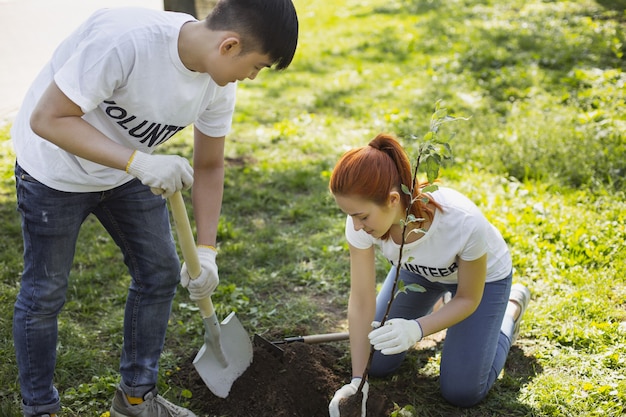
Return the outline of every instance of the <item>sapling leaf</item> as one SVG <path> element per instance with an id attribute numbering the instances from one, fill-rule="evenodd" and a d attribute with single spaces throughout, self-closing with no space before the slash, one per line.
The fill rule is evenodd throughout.
<path id="1" fill-rule="evenodd" d="M 452 153 L 451 146 L 448 144 L 450 143 L 444 143 L 442 144 L 446 152 L 445 153 L 445 154 L 447 158 L 448 159 L 452 157 Z"/>
<path id="2" fill-rule="evenodd" d="M 431 132 L 438 133 L 438 130 L 441 125 L 443 120 L 448 117 L 447 115 L 447 111 L 445 108 L 443 109 L 436 108 L 436 110 L 432 116 L 431 119 L 431 123 L 430 128 Z"/>
<path id="3" fill-rule="evenodd" d="M 439 159 L 434 155 L 428 157 L 424 162 L 426 165 L 426 170 L 428 182 L 432 184 L 438 178 L 439 174 L 439 170 L 440 164 Z"/>
<path id="4" fill-rule="evenodd" d="M 395 295 L 394 293 L 394 298 L 400 293 L 404 293 L 405 291 L 405 285 L 403 280 L 398 280 L 397 285 L 397 291 Z"/>
<path id="5" fill-rule="evenodd" d="M 410 190 L 407 185 L 403 184 L 401 184 L 401 188 L 403 193 L 408 195 L 412 195 L 411 191 Z"/>
<path id="6" fill-rule="evenodd" d="M 409 214 L 406 219 L 408 222 L 409 223 L 422 223 L 426 220 L 422 217 L 419 217 L 419 218 L 412 214 Z"/>
<path id="7" fill-rule="evenodd" d="M 413 233 L 419 233 L 426 234 L 426 231 L 424 229 L 420 228 L 415 228 L 417 229 L 413 229 L 408 232 L 407 235 L 408 236 Z"/>
<path id="8" fill-rule="evenodd" d="M 429 192 L 433 192 L 437 190 L 438 190 L 439 187 L 437 185 L 433 184 L 429 184 L 423 188 L 422 192 L 426 193 Z M 428 203 L 429 199 L 425 198 L 421 200 L 425 202 L 426 203 Z"/>
<path id="9" fill-rule="evenodd" d="M 398 294 L 402 293 L 413 292 L 425 292 L 426 290 L 422 285 L 416 284 L 415 283 L 406 285 L 404 281 L 402 280 L 398 280 L 397 287 L 397 291 L 394 297 L 395 298 Z"/>
<path id="10" fill-rule="evenodd" d="M 423 286 L 413 283 L 415 284 L 410 284 L 405 286 L 405 289 L 412 292 L 417 292 L 421 293 L 426 291 L 426 290 Z"/>

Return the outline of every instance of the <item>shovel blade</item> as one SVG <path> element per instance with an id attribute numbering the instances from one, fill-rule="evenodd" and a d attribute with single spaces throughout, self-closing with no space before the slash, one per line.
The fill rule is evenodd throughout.
<path id="1" fill-rule="evenodd" d="M 253 349 L 251 341 L 245 329 L 233 311 L 220 323 L 219 336 L 220 348 L 204 344 L 193 361 L 193 365 L 207 387 L 217 396 L 221 398 L 227 397 L 235 380 L 244 373 L 251 363 L 253 358 Z"/>

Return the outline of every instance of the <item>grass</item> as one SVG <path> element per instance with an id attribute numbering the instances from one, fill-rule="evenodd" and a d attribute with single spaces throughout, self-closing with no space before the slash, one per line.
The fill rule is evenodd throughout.
<path id="1" fill-rule="evenodd" d="M 422 1 L 343 0 L 307 2 L 296 0 L 301 23 L 300 45 L 292 67 L 283 73 L 268 72 L 240 86 L 234 127 L 226 146 L 228 165 L 223 213 L 219 226 L 221 284 L 214 298 L 220 317 L 234 310 L 251 334 L 271 329 L 289 335 L 332 331 L 343 326 L 348 288 L 348 263 L 342 216 L 327 192 L 329 172 L 345 149 L 364 144 L 379 131 L 390 131 L 402 138 L 425 133 L 435 100 L 441 99 L 450 112 L 472 118 L 455 126 L 454 161 L 443 170 L 442 182 L 468 194 L 502 232 L 512 250 L 516 280 L 531 286 L 533 296 L 511 364 L 524 366 L 524 372 L 506 371 L 484 404 L 466 412 L 426 400 L 429 387 L 422 387 L 412 402 L 416 415 L 496 415 L 504 409 L 511 415 L 554 416 L 622 416 L 626 407 L 626 250 L 626 183 L 626 133 L 625 15 L 623 2 L 581 0 L 575 1 L 454 0 L 446 2 Z M 81 233 L 66 306 L 62 314 L 56 383 L 63 396 L 63 416 L 99 416 L 106 411 L 117 380 L 123 307 L 129 277 L 115 245 L 94 218 L 89 218 Z M 11 332 L 12 306 L 18 290 L 21 267 L 21 231 L 15 205 L 12 150 L 7 127 L 0 127 L 0 218 L 3 232 L 0 249 L 0 416 L 19 416 L 19 393 Z M 168 376 L 201 345 L 202 331 L 196 309 L 181 290 L 176 298 L 161 368 L 160 392 L 182 405 L 189 401 L 187 388 L 170 384 Z M 189 128 L 167 143 L 163 151 L 191 155 L 191 137 Z M 436 365 L 413 364 L 408 372 L 436 379 Z M 379 276 L 383 279 L 386 270 L 381 262 Z"/>

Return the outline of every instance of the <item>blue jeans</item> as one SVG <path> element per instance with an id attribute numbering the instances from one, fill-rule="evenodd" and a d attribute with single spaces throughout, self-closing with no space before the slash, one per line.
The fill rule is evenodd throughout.
<path id="1" fill-rule="evenodd" d="M 451 404 L 461 407 L 470 407 L 482 401 L 490 390 L 503 367 L 510 348 L 514 327 L 513 319 L 505 314 L 511 287 L 512 273 L 498 281 L 486 283 L 481 303 L 473 314 L 461 322 L 447 329 L 440 363 L 440 385 L 442 396 Z M 407 285 L 415 283 L 427 289 L 422 293 L 409 291 L 399 294 L 393 302 L 388 318 L 398 318 L 415 319 L 430 313 L 435 303 L 445 292 L 450 291 L 454 297 L 457 288 L 457 284 L 448 284 L 434 283 L 412 272 L 401 270 L 400 279 Z M 386 356 L 376 351 L 372 360 L 370 375 L 376 377 L 386 376 L 399 368 L 407 352 Z M 392 267 L 377 297 L 376 320 L 381 321 L 387 306 L 396 272 L 396 268 Z"/>
<path id="2" fill-rule="evenodd" d="M 80 227 L 89 214 L 94 214 L 120 248 L 132 279 L 129 287 L 124 318 L 124 338 L 120 364 L 121 386 L 128 395 L 140 397 L 156 385 L 159 358 L 162 351 L 172 302 L 179 279 L 180 262 L 171 232 L 166 202 L 137 180 L 104 192 L 74 193 L 57 191 L 39 183 L 17 165 L 15 171 L 18 210 L 21 214 L 24 245 L 24 267 L 19 294 L 15 303 L 13 333 L 25 416 L 58 412 L 60 408 L 59 394 L 53 384 L 58 332 L 58 315 L 65 303 L 69 277 Z"/>

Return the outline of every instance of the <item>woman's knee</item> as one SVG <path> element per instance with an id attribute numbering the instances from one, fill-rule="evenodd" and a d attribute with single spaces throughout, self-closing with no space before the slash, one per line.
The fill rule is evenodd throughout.
<path id="1" fill-rule="evenodd" d="M 447 382 L 441 379 L 440 386 L 442 397 L 449 403 L 455 406 L 463 408 L 468 408 L 474 406 L 482 401 L 486 394 L 481 390 L 475 387 L 469 386 L 462 381 Z"/>

